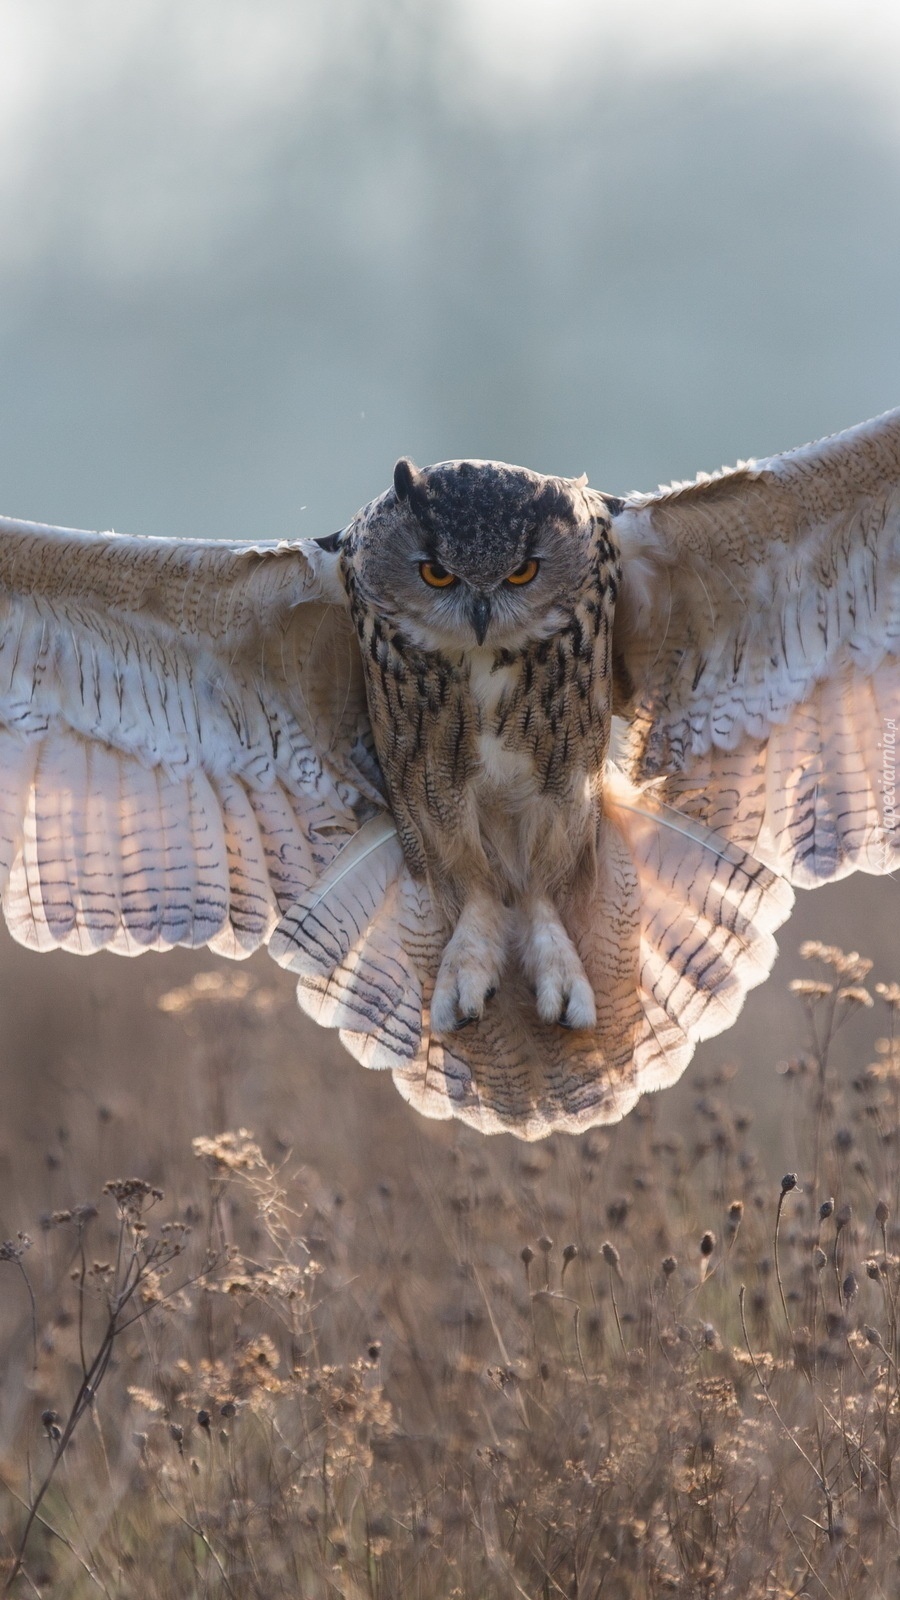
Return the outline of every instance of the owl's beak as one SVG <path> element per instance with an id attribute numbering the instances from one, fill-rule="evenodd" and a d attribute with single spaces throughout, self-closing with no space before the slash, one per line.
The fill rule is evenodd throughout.
<path id="1" fill-rule="evenodd" d="M 483 645 L 491 619 L 491 601 L 486 595 L 476 595 L 470 600 L 468 610 L 469 618 L 479 646 Z"/>

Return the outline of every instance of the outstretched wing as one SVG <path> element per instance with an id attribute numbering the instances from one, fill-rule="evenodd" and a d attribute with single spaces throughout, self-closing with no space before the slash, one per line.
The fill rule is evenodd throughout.
<path id="1" fill-rule="evenodd" d="M 859 869 L 880 874 L 900 866 L 900 838 L 895 759 L 900 713 L 900 410 L 820 443 L 625 503 L 613 521 L 622 549 L 623 574 L 615 621 L 616 710 L 630 719 L 627 766 L 633 779 L 661 778 L 661 797 L 700 820 L 799 885 L 811 887 Z"/>
<path id="2" fill-rule="evenodd" d="M 18 940 L 41 950 L 57 945 L 86 954 L 103 946 L 123 954 L 203 943 L 234 957 L 251 953 L 380 802 L 357 645 L 336 572 L 336 558 L 309 542 L 262 546 L 122 537 L 0 520 L 0 894 L 9 928 Z"/>

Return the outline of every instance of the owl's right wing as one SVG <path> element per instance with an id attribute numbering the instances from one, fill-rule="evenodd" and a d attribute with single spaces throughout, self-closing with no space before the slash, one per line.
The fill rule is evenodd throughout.
<path id="1" fill-rule="evenodd" d="M 898 410 L 816 444 L 623 503 L 613 521 L 623 555 L 613 645 L 617 669 L 617 708 L 630 722 L 626 764 L 634 781 L 656 779 L 656 792 L 800 886 L 811 888 L 855 870 L 886 874 L 900 865 L 896 777 L 897 728 L 900 721 L 900 414 Z"/>
<path id="2" fill-rule="evenodd" d="M 242 957 L 267 940 L 280 915 L 303 895 L 365 820 L 383 805 L 371 742 L 359 652 L 333 555 L 310 541 L 258 546 L 87 533 L 1 519 L 0 524 L 0 894 L 7 922 L 16 939 L 39 950 L 59 946 L 85 954 L 104 947 L 126 955 L 178 945 L 207 945 L 224 954 Z"/>

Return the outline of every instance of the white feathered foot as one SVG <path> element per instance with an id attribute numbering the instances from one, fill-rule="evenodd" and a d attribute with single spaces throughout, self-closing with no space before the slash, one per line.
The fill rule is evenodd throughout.
<path id="1" fill-rule="evenodd" d="M 431 1025 L 436 1033 L 447 1033 L 475 1022 L 483 1016 L 486 1004 L 497 992 L 506 958 L 509 914 L 502 905 L 485 893 L 471 896 L 463 909 L 455 929 L 444 950 L 434 987 L 430 1009 Z"/>
<path id="2" fill-rule="evenodd" d="M 593 1028 L 597 1019 L 593 989 L 574 945 L 551 902 L 536 898 L 523 909 L 523 926 L 520 933 L 523 970 L 534 988 L 538 1014 L 542 1021 L 574 1029 Z"/>

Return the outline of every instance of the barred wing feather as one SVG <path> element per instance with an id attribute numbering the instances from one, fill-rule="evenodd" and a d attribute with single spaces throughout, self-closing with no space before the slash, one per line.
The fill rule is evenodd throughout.
<path id="1" fill-rule="evenodd" d="M 368 749 L 368 723 L 356 643 L 329 555 L 313 544 L 232 547 L 214 542 L 136 539 L 0 521 L 0 892 L 7 921 L 15 938 L 40 950 L 58 945 L 84 954 L 103 947 L 127 955 L 179 945 L 208 945 L 229 956 L 242 957 L 266 941 L 280 913 L 292 905 L 381 802 Z"/>
<path id="2" fill-rule="evenodd" d="M 619 712 L 631 720 L 627 764 L 634 779 L 661 777 L 664 797 L 753 853 L 800 886 L 813 887 L 857 869 L 884 874 L 900 866 L 900 833 L 893 780 L 896 731 L 900 717 L 900 410 L 820 443 L 652 495 L 631 497 L 614 520 L 624 560 L 614 637 Z"/>

